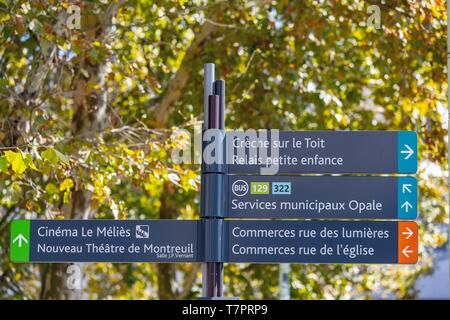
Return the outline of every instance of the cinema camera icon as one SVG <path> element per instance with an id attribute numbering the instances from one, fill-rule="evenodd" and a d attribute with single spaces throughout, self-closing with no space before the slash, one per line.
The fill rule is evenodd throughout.
<path id="1" fill-rule="evenodd" d="M 149 226 L 147 225 L 136 225 L 136 238 L 139 239 L 148 239 L 149 237 Z"/>

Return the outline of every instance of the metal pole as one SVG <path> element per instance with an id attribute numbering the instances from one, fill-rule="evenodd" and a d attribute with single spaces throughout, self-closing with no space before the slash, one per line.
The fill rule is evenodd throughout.
<path id="1" fill-rule="evenodd" d="M 219 128 L 222 130 L 226 129 L 225 128 L 225 114 L 224 116 L 225 110 L 225 81 L 223 80 L 216 80 L 214 83 L 214 94 L 219 96 Z"/>
<path id="2" fill-rule="evenodd" d="M 208 114 L 209 104 L 208 102 L 209 96 L 214 94 L 214 91 L 213 87 L 215 79 L 215 65 L 212 63 L 208 63 L 204 65 L 204 129 L 208 128 L 208 121 L 209 117 Z"/>
<path id="3" fill-rule="evenodd" d="M 214 119 L 214 128 L 218 128 L 224 131 L 225 127 L 225 80 L 216 80 L 213 85 L 214 97 L 214 102 L 215 108 L 214 117 L 210 116 L 210 126 L 212 125 L 211 120 Z M 215 265 L 214 270 L 215 284 L 214 291 L 217 297 L 223 297 L 223 262 L 219 262 L 213 264 Z M 210 106 L 213 101 L 210 100 Z M 212 111 L 212 109 L 209 110 Z"/>
<path id="4" fill-rule="evenodd" d="M 280 287 L 279 298 L 281 300 L 290 300 L 290 264 L 285 263 L 281 263 L 283 264 L 280 264 L 279 277 L 279 289 Z"/>
<path id="5" fill-rule="evenodd" d="M 206 295 L 208 297 L 222 297 L 223 293 L 222 292 L 223 270 L 223 263 L 219 262 L 208 262 L 207 267 L 206 290 L 207 290 Z M 209 106 L 208 115 L 208 129 L 218 129 L 220 126 L 220 99 L 219 95 L 210 95 L 208 99 Z"/>
<path id="6" fill-rule="evenodd" d="M 213 83 L 215 79 L 214 64 L 209 63 L 204 65 L 204 124 L 203 128 L 206 129 L 209 127 L 208 120 L 209 122 L 209 116 L 208 112 L 209 106 L 209 96 L 213 94 Z M 209 296 L 208 293 L 207 287 L 209 276 L 211 272 L 210 267 L 207 263 L 202 263 L 202 296 L 205 297 Z M 202 156 L 202 164 L 203 162 L 203 153 Z"/>
<path id="7" fill-rule="evenodd" d="M 204 65 L 204 129 L 221 129 L 224 114 L 223 105 L 224 97 L 220 95 L 224 93 L 224 83 L 221 84 L 223 88 L 218 94 L 214 94 L 214 64 L 209 63 Z M 223 262 L 208 262 L 203 264 L 202 269 L 202 294 L 204 298 L 222 297 L 223 293 Z"/>

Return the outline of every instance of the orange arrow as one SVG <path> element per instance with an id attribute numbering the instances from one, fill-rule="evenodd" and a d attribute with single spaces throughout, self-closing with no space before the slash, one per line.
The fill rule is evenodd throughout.
<path id="1" fill-rule="evenodd" d="M 417 263 L 418 259 L 418 227 L 416 222 L 412 221 L 403 221 L 398 223 L 398 264 L 413 264 Z"/>

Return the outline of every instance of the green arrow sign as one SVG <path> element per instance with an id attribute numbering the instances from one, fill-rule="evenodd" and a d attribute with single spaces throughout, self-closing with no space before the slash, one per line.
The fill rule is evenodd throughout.
<path id="1" fill-rule="evenodd" d="M 12 262 L 29 262 L 30 234 L 30 220 L 12 220 L 11 231 L 10 246 L 11 254 L 10 254 Z"/>

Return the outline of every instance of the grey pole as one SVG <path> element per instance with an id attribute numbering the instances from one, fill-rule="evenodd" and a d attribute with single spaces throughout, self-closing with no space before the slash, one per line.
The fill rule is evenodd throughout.
<path id="1" fill-rule="evenodd" d="M 209 118 L 208 112 L 209 104 L 208 102 L 209 96 L 215 94 L 213 93 L 214 89 L 213 86 L 215 79 L 215 65 L 212 63 L 208 63 L 204 65 L 204 129 L 208 129 L 208 124 L 207 122 Z"/>
<path id="2" fill-rule="evenodd" d="M 225 131 L 225 80 L 216 80 L 213 85 L 214 97 L 216 97 L 214 103 L 217 104 L 215 117 L 214 118 L 216 121 L 214 128 L 218 128 Z M 222 290 L 223 278 L 223 263 L 216 263 L 215 270 L 216 275 L 215 275 L 217 287 L 216 286 L 217 292 L 217 296 L 221 298 L 223 294 Z M 210 114 L 210 127 L 212 118 Z"/>
<path id="3" fill-rule="evenodd" d="M 215 65 L 212 63 L 208 63 L 204 65 L 204 124 L 203 128 L 206 129 L 209 127 L 209 110 L 208 112 L 209 106 L 209 96 L 213 94 L 213 85 L 215 78 Z M 209 275 L 209 268 L 208 263 L 202 263 L 202 296 L 207 298 L 208 294 L 208 288 L 207 290 Z"/>
<path id="4" fill-rule="evenodd" d="M 223 279 L 223 262 L 206 262 L 206 278 L 203 284 L 206 289 L 206 293 L 205 297 L 222 297 L 223 293 L 222 287 Z M 208 111 L 208 124 L 207 129 L 219 129 L 220 125 L 220 114 L 224 112 L 220 110 L 220 95 L 210 95 L 208 99 L 209 106 Z"/>
<path id="5" fill-rule="evenodd" d="M 212 243 L 208 243 L 205 249 L 205 256 L 207 249 L 209 255 L 215 251 L 220 252 L 212 258 L 208 258 L 202 266 L 202 299 L 221 299 L 223 296 L 223 274 L 222 249 L 223 217 L 224 205 L 223 201 L 224 183 L 224 165 L 217 163 L 212 165 L 205 162 L 202 154 L 201 217 L 207 230 L 205 230 L 205 237 Z M 219 129 L 222 135 L 224 125 L 225 83 L 223 80 L 215 81 L 214 70 L 214 64 L 209 63 L 204 65 L 204 104 L 204 130 L 213 129 Z"/>
<path id="6" fill-rule="evenodd" d="M 214 95 L 218 95 L 219 97 L 219 104 L 220 102 L 219 111 L 219 129 L 224 130 L 225 128 L 225 114 L 224 116 L 225 110 L 225 81 L 223 80 L 216 80 L 214 83 Z"/>
<path id="7" fill-rule="evenodd" d="M 282 300 L 290 300 L 290 264 L 285 263 L 281 263 L 283 264 L 280 264 L 279 277 L 279 289 L 280 287 L 279 295 L 279 299 Z"/>

